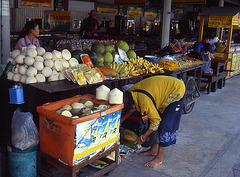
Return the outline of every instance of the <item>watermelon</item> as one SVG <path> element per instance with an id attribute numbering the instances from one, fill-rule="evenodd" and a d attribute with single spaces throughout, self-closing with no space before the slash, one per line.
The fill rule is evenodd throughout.
<path id="1" fill-rule="evenodd" d="M 77 59 L 79 63 L 83 63 L 80 56 L 82 54 L 88 54 L 84 51 L 80 50 L 76 50 L 71 52 L 72 57 Z"/>
<path id="2" fill-rule="evenodd" d="M 89 56 L 92 61 L 92 62 L 95 66 L 97 63 L 98 58 L 96 53 L 90 50 L 85 50 L 85 51 Z"/>
<path id="3" fill-rule="evenodd" d="M 120 129 L 120 140 L 121 144 L 123 144 L 131 148 L 136 149 L 137 149 L 137 144 L 134 144 L 134 143 L 137 139 L 138 137 L 135 132 L 131 131 L 127 129 L 123 128 L 124 129 Z"/>

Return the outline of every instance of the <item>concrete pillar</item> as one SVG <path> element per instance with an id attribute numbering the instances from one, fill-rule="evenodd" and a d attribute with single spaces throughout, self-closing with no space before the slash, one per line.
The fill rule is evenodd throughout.
<path id="1" fill-rule="evenodd" d="M 9 0 L 1 0 L 0 7 L 1 12 L 0 17 L 0 52 L 0 57 L 1 61 L 0 62 L 1 64 L 5 64 L 7 60 L 7 59 L 10 55 L 10 15 Z"/>
<path id="2" fill-rule="evenodd" d="M 172 0 L 164 0 L 163 9 L 162 26 L 162 35 L 161 48 L 162 48 L 169 44 L 170 28 L 171 11 L 171 8 Z"/>
<path id="3" fill-rule="evenodd" d="M 224 0 L 219 0 L 219 7 L 224 7 Z M 220 36 L 220 28 L 217 28 L 216 35 L 216 37 Z"/>

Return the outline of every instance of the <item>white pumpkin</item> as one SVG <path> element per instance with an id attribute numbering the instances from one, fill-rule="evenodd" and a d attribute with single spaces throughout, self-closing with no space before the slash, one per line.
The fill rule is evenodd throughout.
<path id="1" fill-rule="evenodd" d="M 12 65 L 14 64 L 12 64 L 14 59 L 12 58 L 8 58 L 7 61 L 7 63 L 10 61 Z"/>
<path id="2" fill-rule="evenodd" d="M 22 64 L 19 68 L 19 72 L 21 75 L 25 75 L 27 70 L 27 68 L 23 65 Z"/>
<path id="3" fill-rule="evenodd" d="M 35 59 L 35 61 L 44 62 L 44 60 L 42 56 L 36 56 Z"/>
<path id="4" fill-rule="evenodd" d="M 16 59 L 13 59 L 12 64 L 13 66 L 17 64 L 16 61 Z"/>
<path id="5" fill-rule="evenodd" d="M 27 70 L 26 75 L 29 77 L 33 77 L 37 75 L 37 69 L 34 67 L 29 67 Z"/>
<path id="6" fill-rule="evenodd" d="M 54 61 L 50 59 L 46 59 L 44 62 L 44 65 L 47 67 L 53 68 L 54 64 Z"/>
<path id="7" fill-rule="evenodd" d="M 71 110 L 73 108 L 69 105 L 67 104 L 63 106 L 62 109 L 67 110 Z"/>
<path id="8" fill-rule="evenodd" d="M 37 71 L 41 71 L 44 67 L 43 63 L 38 61 L 35 61 L 33 65 L 37 70 Z"/>
<path id="9" fill-rule="evenodd" d="M 69 64 L 67 60 L 66 59 L 62 59 L 60 60 L 62 64 L 62 65 L 64 68 L 68 68 L 69 66 Z"/>
<path id="10" fill-rule="evenodd" d="M 37 52 L 36 49 L 31 48 L 27 50 L 27 55 L 34 58 L 35 57 L 37 56 Z"/>
<path id="11" fill-rule="evenodd" d="M 12 71 L 14 74 L 18 74 L 19 72 L 19 67 L 21 67 L 17 64 L 18 65 L 13 66 Z"/>
<path id="12" fill-rule="evenodd" d="M 70 68 L 71 67 L 76 67 L 79 63 L 77 59 L 75 58 L 71 58 L 69 61 Z"/>
<path id="13" fill-rule="evenodd" d="M 52 73 L 52 74 L 48 79 L 48 81 L 57 81 L 59 77 L 58 71 L 57 73 L 54 69 Z"/>
<path id="14" fill-rule="evenodd" d="M 28 76 L 25 83 L 27 84 L 36 83 L 37 81 L 35 77 L 31 76 L 29 78 Z"/>
<path id="15" fill-rule="evenodd" d="M 122 104 L 123 102 L 123 92 L 116 88 L 112 90 L 111 90 L 109 94 L 109 103 L 112 104 Z"/>
<path id="16" fill-rule="evenodd" d="M 55 60 L 54 63 L 54 67 L 53 68 L 57 71 L 58 71 L 62 70 L 63 66 L 60 60 Z"/>
<path id="17" fill-rule="evenodd" d="M 46 79 L 44 75 L 42 74 L 37 74 L 36 76 L 37 82 L 46 82 Z"/>
<path id="18" fill-rule="evenodd" d="M 81 109 L 85 107 L 85 105 L 83 103 L 75 102 L 70 106 L 74 109 Z"/>
<path id="19" fill-rule="evenodd" d="M 46 52 L 46 50 L 42 47 L 37 47 L 36 50 L 38 55 L 41 56 L 45 54 Z"/>
<path id="20" fill-rule="evenodd" d="M 11 54 L 11 57 L 15 59 L 21 52 L 19 51 L 21 50 L 15 49 L 17 50 L 13 50 Z"/>
<path id="21" fill-rule="evenodd" d="M 58 60 L 62 58 L 62 56 L 61 52 L 57 51 L 58 50 L 53 50 L 52 54 L 53 58 L 51 59 L 56 60 Z"/>
<path id="22" fill-rule="evenodd" d="M 28 56 L 24 59 L 24 63 L 29 66 L 33 65 L 33 64 L 35 61 L 32 57 Z"/>
<path id="23" fill-rule="evenodd" d="M 27 47 L 23 47 L 21 48 L 20 49 L 21 54 L 22 53 L 26 53 L 27 51 Z"/>
<path id="24" fill-rule="evenodd" d="M 21 64 L 25 63 L 24 62 L 24 60 L 25 56 L 21 54 L 20 54 L 15 58 L 16 62 L 16 63 Z"/>
<path id="25" fill-rule="evenodd" d="M 16 82 L 20 81 L 21 75 L 19 74 L 14 74 L 13 79 L 13 81 L 17 81 Z"/>
<path id="26" fill-rule="evenodd" d="M 52 69 L 49 67 L 44 67 L 42 71 L 42 74 L 46 77 L 50 77 L 52 74 Z"/>
<path id="27" fill-rule="evenodd" d="M 31 44 L 32 45 L 28 45 L 27 48 L 27 50 L 32 49 L 36 49 L 36 46 Z"/>
<path id="28" fill-rule="evenodd" d="M 109 97 L 110 89 L 104 85 L 102 85 L 96 89 L 96 99 L 99 100 L 103 100 L 108 101 Z"/>
<path id="29" fill-rule="evenodd" d="M 22 77 L 21 75 L 20 82 L 25 83 L 26 83 L 27 76 L 25 75 L 23 75 Z"/>
<path id="30" fill-rule="evenodd" d="M 63 50 L 62 51 L 62 58 L 66 60 L 69 60 L 71 58 L 71 54 L 69 50 L 65 49 Z"/>
<path id="31" fill-rule="evenodd" d="M 9 80 L 13 80 L 14 73 L 12 72 L 8 72 L 7 75 L 7 79 Z"/>
<path id="32" fill-rule="evenodd" d="M 46 52 L 43 56 L 44 60 L 50 59 L 51 61 L 52 57 L 53 57 L 51 52 Z"/>
<path id="33" fill-rule="evenodd" d="M 59 76 L 58 80 L 65 80 L 66 79 L 64 75 L 62 74 L 64 73 L 59 72 Z"/>

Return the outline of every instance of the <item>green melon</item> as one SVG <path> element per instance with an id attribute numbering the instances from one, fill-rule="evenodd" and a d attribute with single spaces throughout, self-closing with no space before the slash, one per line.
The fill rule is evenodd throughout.
<path id="1" fill-rule="evenodd" d="M 130 60 L 130 58 L 134 58 L 134 59 L 138 56 L 136 54 L 133 50 L 129 50 L 127 53 L 127 56 Z"/>
<path id="2" fill-rule="evenodd" d="M 104 44 L 103 44 L 99 42 L 94 42 L 91 47 L 91 50 L 98 54 L 103 54 L 105 52 L 105 48 Z"/>
<path id="3" fill-rule="evenodd" d="M 111 53 L 109 52 L 107 52 L 103 54 L 104 60 L 104 62 L 108 63 L 112 63 L 113 61 L 113 57 Z"/>
<path id="4" fill-rule="evenodd" d="M 104 61 L 104 56 L 100 54 L 97 54 L 97 63 L 103 63 Z"/>
<path id="5" fill-rule="evenodd" d="M 118 47 L 119 48 L 125 51 L 126 53 L 129 49 L 129 45 L 125 42 L 126 41 L 120 40 L 115 44 L 115 48 L 117 52 L 118 51 Z"/>
<path id="6" fill-rule="evenodd" d="M 114 49 L 115 48 L 111 45 L 106 43 L 104 44 L 105 46 L 105 52 L 108 52 L 113 53 Z"/>

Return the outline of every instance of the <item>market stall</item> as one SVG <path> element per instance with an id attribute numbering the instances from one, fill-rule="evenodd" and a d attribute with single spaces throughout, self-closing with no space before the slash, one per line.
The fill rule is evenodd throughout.
<path id="1" fill-rule="evenodd" d="M 239 73 L 239 69 L 238 44 L 232 44 L 232 34 L 234 29 L 238 29 L 239 23 L 239 8 L 227 7 L 215 7 L 207 10 L 200 15 L 200 24 L 198 42 L 201 42 L 203 37 L 205 20 L 208 20 L 208 27 L 211 28 L 220 28 L 219 38 L 220 42 L 223 38 L 223 33 L 224 29 L 228 29 L 226 44 L 217 43 L 216 45 L 220 45 L 221 46 L 217 46 L 217 50 L 215 53 L 215 59 L 211 60 L 213 61 L 212 66 L 215 75 L 221 75 L 217 77 L 225 78 L 226 77 L 224 71 L 228 71 L 227 77 L 231 77 Z"/>
<path id="2" fill-rule="evenodd" d="M 35 124 L 40 128 L 40 144 L 45 143 L 41 148 L 39 164 L 41 166 L 41 159 L 48 159 L 57 165 L 62 164 L 62 169 L 69 172 L 74 176 L 77 170 L 97 159 L 104 157 L 115 150 L 115 160 L 111 161 L 112 165 L 107 166 L 106 170 L 98 173 L 103 174 L 119 165 L 117 154 L 118 154 L 117 146 L 112 147 L 113 140 L 110 144 L 100 144 L 106 150 L 99 156 L 87 156 L 95 153 L 95 155 L 100 151 L 92 151 L 87 154 L 75 149 L 71 142 L 71 152 L 62 155 L 62 148 L 66 148 L 64 144 L 57 144 L 54 140 L 59 138 L 59 142 L 64 143 L 67 137 L 60 138 L 63 136 L 70 136 L 72 143 L 75 137 L 74 133 L 75 129 L 67 126 L 77 127 L 75 126 L 82 123 L 80 117 L 75 117 L 71 112 L 66 111 L 60 115 L 56 114 L 56 109 L 60 110 L 60 106 L 68 101 L 62 99 L 74 100 L 80 97 L 90 94 L 95 95 L 97 87 L 104 85 L 110 89 L 117 89 L 122 90 L 122 87 L 127 84 L 134 84 L 148 77 L 156 75 L 170 75 L 181 79 L 185 82 L 187 90 L 187 101 L 185 105 L 185 113 L 191 112 L 193 108 L 197 94 L 198 87 L 195 83 L 196 76 L 201 73 L 201 68 L 204 63 L 198 60 L 191 60 L 182 58 L 174 60 L 170 59 L 162 60 L 157 59 L 149 61 L 136 56 L 135 52 L 128 48 L 126 49 L 127 44 L 122 40 L 118 45 L 127 51 L 118 54 L 122 57 L 127 57 L 131 59 L 121 62 L 113 61 L 114 47 L 110 44 L 101 44 L 95 41 L 92 45 L 90 49 L 98 54 L 92 55 L 93 53 L 86 54 L 76 50 L 71 53 L 66 49 L 59 51 L 46 52 L 44 48 L 39 48 L 35 49 L 33 45 L 25 49 L 16 50 L 11 53 L 12 58 L 8 60 L 14 65 L 12 71 L 7 73 L 7 79 L 0 78 L 1 88 L 1 92 L 2 104 L 1 108 L 3 112 L 1 133 L 3 137 L 2 145 L 7 144 L 11 136 L 11 118 L 14 111 L 17 107 L 21 107 L 25 112 L 32 112 Z M 9 96 L 8 91 L 14 84 L 22 82 L 25 104 L 13 105 L 9 104 Z M 94 113 L 89 115 L 91 119 L 87 120 L 88 115 L 83 117 L 87 122 L 95 118 L 105 117 L 105 115 L 98 116 Z M 53 148 L 47 146 L 52 144 L 58 145 L 52 153 Z M 83 161 L 77 157 L 91 159 L 88 161 Z M 111 144 L 112 148 L 108 150 L 104 147 Z M 75 157 L 71 155 L 77 151 L 82 155 L 75 154 Z M 65 115 L 70 115 L 69 118 L 64 119 Z M 72 158 L 79 160 L 80 161 L 71 161 Z M 191 73 L 194 77 L 187 77 Z M 123 107 L 123 106 L 115 111 L 120 111 Z M 116 112 L 109 112 L 116 116 Z M 107 50 L 112 52 L 103 52 L 103 50 Z M 64 163 L 60 161 L 55 159 L 61 159 Z M 71 129 L 71 133 L 66 132 Z M 93 64 L 98 67 L 93 67 Z M 108 110 L 113 110 L 113 107 Z M 97 147 L 100 147 L 98 143 Z"/>

